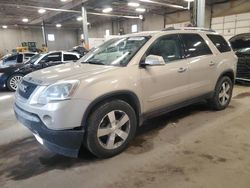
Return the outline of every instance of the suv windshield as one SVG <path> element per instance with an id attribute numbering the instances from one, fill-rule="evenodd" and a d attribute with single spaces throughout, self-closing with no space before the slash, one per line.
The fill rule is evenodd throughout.
<path id="1" fill-rule="evenodd" d="M 44 54 L 37 54 L 33 56 L 29 59 L 29 60 L 24 63 L 28 64 L 33 64 Z"/>
<path id="2" fill-rule="evenodd" d="M 106 42 L 102 45 L 89 53 L 81 59 L 82 63 L 96 64 L 101 65 L 125 66 L 126 66 L 132 58 L 147 41 L 148 41 L 149 37 L 139 36 L 135 37 L 131 37 L 115 38 L 110 40 Z"/>

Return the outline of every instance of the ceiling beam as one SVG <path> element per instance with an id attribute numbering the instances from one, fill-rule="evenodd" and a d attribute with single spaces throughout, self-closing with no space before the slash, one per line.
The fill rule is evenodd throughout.
<path id="1" fill-rule="evenodd" d="M 158 6 L 163 6 L 179 9 L 186 9 L 188 8 L 180 5 L 179 5 L 168 3 L 164 3 L 152 0 L 140 0 L 138 1 L 151 4 L 160 5 Z"/>
<path id="2" fill-rule="evenodd" d="M 30 9 L 43 9 L 51 11 L 44 15 L 38 18 L 34 19 L 29 22 L 30 25 L 35 25 L 43 22 L 44 19 L 45 21 L 55 16 L 56 16 L 62 12 L 75 13 L 81 15 L 82 12 L 80 11 L 72 10 L 72 8 L 74 8 L 82 4 L 84 2 L 78 1 L 77 2 L 73 1 L 59 8 L 53 8 L 36 6 L 24 5 L 10 4 L 6 4 L 0 3 L 0 7 L 1 5 L 3 6 L 16 7 Z M 87 15 L 88 14 L 99 16 L 116 17 L 120 17 L 131 19 L 140 19 L 140 16 L 134 15 L 127 15 L 117 14 L 113 14 L 107 13 L 109 14 L 94 12 L 87 11 Z M 85 2 L 88 0 L 82 0 Z"/>
<path id="3" fill-rule="evenodd" d="M 40 23 L 44 20 L 47 20 L 61 13 L 63 11 L 59 11 L 60 9 L 65 11 L 63 12 L 67 12 L 65 10 L 73 12 L 75 10 L 71 10 L 74 8 L 84 3 L 85 2 L 89 1 L 87 0 L 79 0 L 77 1 L 72 1 L 64 5 L 57 10 L 55 10 L 51 12 L 47 13 L 47 14 L 40 17 L 31 21 L 30 23 L 32 24 L 36 24 Z M 81 14 L 81 11 L 77 11 L 74 13 L 80 12 Z"/>

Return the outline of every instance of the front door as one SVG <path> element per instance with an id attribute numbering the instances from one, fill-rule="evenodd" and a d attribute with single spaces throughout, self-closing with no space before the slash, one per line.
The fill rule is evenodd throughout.
<path id="1" fill-rule="evenodd" d="M 184 101 L 187 93 L 188 73 L 187 61 L 183 58 L 180 41 L 178 35 L 173 35 L 168 35 L 161 37 L 154 42 L 145 55 L 145 57 L 149 55 L 155 55 L 162 56 L 166 64 L 158 66 L 146 66 L 145 68 L 141 68 L 142 92 L 143 94 L 144 112 L 148 112 L 152 111 Z"/>

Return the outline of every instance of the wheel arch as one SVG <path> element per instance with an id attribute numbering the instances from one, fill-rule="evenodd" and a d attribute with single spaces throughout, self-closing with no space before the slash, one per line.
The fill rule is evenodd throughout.
<path id="1" fill-rule="evenodd" d="M 231 79 L 234 84 L 235 82 L 235 75 L 233 70 L 232 69 L 228 69 L 228 70 L 223 71 L 220 75 L 217 81 L 218 82 L 223 76 L 227 76 Z"/>
<path id="2" fill-rule="evenodd" d="M 119 99 L 124 101 L 128 103 L 135 111 L 137 119 L 138 124 L 140 120 L 141 110 L 141 105 L 139 99 L 135 93 L 127 90 L 120 90 L 122 91 L 111 92 L 103 95 L 97 98 L 92 102 L 90 104 L 87 108 L 83 116 L 82 121 L 82 127 L 85 128 L 87 120 L 89 116 L 95 108 L 96 106 L 100 104 L 104 101 L 106 101 L 114 99 Z"/>

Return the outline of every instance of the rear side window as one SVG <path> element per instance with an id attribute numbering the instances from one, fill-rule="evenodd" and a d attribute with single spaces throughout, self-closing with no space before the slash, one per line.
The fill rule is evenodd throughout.
<path id="1" fill-rule="evenodd" d="M 29 58 L 35 55 L 36 54 L 31 53 L 28 53 L 24 54 L 25 56 L 26 59 L 28 57 Z"/>
<path id="2" fill-rule="evenodd" d="M 186 57 L 194 57 L 199 56 L 212 54 L 212 52 L 208 46 L 203 38 L 198 34 L 181 34 L 181 36 L 183 40 L 184 44 L 186 48 Z"/>
<path id="3" fill-rule="evenodd" d="M 71 61 L 78 60 L 78 57 L 76 55 L 68 54 L 64 54 L 64 61 Z"/>
<path id="4" fill-rule="evenodd" d="M 222 36 L 218 35 L 207 34 L 209 35 L 207 35 L 208 37 L 213 43 L 216 47 L 221 53 L 231 51 L 231 49 L 227 42 Z"/>

